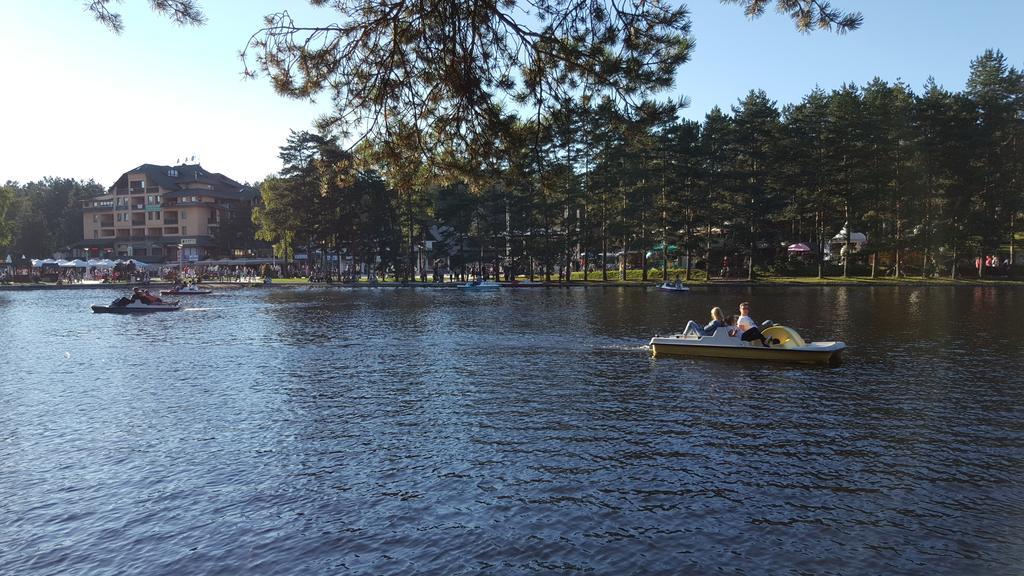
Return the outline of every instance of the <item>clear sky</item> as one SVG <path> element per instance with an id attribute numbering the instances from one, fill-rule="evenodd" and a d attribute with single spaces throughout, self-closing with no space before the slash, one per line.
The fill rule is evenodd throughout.
<path id="1" fill-rule="evenodd" d="M 244 80 L 238 53 L 268 13 L 287 9 L 301 25 L 333 14 L 296 0 L 200 0 L 209 22 L 202 28 L 181 28 L 151 11 L 145 0 L 127 0 L 114 8 L 124 15 L 126 31 L 118 37 L 85 13 L 80 0 L 0 0 L 5 32 L 0 38 L 0 181 L 28 182 L 48 176 L 92 179 L 107 187 L 122 173 L 142 163 L 169 164 L 194 155 L 207 168 L 244 182 L 254 182 L 281 169 L 277 154 L 290 129 L 309 129 L 326 104 L 291 100 L 276 95 L 266 79 Z M 832 0 L 839 8 L 861 10 L 866 18 L 861 30 L 842 36 L 819 31 L 805 36 L 795 31 L 790 20 L 773 12 L 749 22 L 738 6 L 720 4 L 717 0 L 689 1 L 696 47 L 690 62 L 680 69 L 674 95 L 688 95 L 692 104 L 683 115 L 700 121 L 715 104 L 727 110 L 751 89 L 763 89 L 780 105 L 798 101 L 817 85 L 829 91 L 848 81 L 862 86 L 876 76 L 889 81 L 901 79 L 918 91 L 929 75 L 950 90 L 963 89 L 971 60 L 989 47 L 1002 50 L 1011 65 L 1024 68 L 1024 35 L 1017 29 L 1024 20 L 1024 0 Z"/>

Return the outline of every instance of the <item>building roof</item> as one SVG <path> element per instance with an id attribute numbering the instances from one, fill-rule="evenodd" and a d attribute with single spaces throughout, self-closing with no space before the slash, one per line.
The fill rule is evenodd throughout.
<path id="1" fill-rule="evenodd" d="M 259 193 L 253 188 L 242 184 L 222 174 L 210 172 L 198 164 L 185 164 L 170 166 L 143 164 L 121 175 L 110 189 L 109 193 L 114 193 L 116 188 L 128 187 L 128 174 L 144 174 L 147 186 L 157 185 L 165 190 L 164 196 L 172 198 L 199 194 L 220 199 L 235 200 L 251 200 Z M 189 189 L 197 185 L 203 187 Z"/>

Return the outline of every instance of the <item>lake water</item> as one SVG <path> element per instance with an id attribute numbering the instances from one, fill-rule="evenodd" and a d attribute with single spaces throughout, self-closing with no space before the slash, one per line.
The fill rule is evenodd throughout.
<path id="1" fill-rule="evenodd" d="M 1007 287 L 696 288 L 685 295 L 638 288 L 528 289 L 472 294 L 449 289 L 246 288 L 187 298 L 184 311 L 140 317 L 91 314 L 88 304 L 109 302 L 121 292 L 101 288 L 0 293 L 0 574 L 512 574 L 531 573 L 672 574 L 1024 574 L 1024 378 L 1021 374 L 1024 289 Z M 690 317 L 704 322 L 713 304 L 732 311 L 740 300 L 751 300 L 754 317 L 794 326 L 806 339 L 846 341 L 845 362 L 835 368 L 700 359 L 652 358 L 646 344 L 651 335 L 679 330 Z"/>

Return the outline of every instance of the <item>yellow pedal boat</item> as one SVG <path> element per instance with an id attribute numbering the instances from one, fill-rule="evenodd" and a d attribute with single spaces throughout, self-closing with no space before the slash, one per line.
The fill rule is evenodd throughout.
<path id="1" fill-rule="evenodd" d="M 762 330 L 762 334 L 769 340 L 770 346 L 766 347 L 758 340 L 751 342 L 742 341 L 740 335 L 734 328 L 718 328 L 711 336 L 699 336 L 695 334 L 680 334 L 653 337 L 650 342 L 651 353 L 655 356 L 671 355 L 747 359 L 822 364 L 838 364 L 841 360 L 841 355 L 846 346 L 844 342 L 806 342 L 794 329 L 777 325 Z"/>

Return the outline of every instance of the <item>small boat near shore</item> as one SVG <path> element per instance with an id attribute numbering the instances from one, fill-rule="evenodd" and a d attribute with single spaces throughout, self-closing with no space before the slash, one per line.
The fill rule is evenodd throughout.
<path id="1" fill-rule="evenodd" d="M 676 334 L 668 336 L 654 336 L 649 343 L 653 356 L 669 355 L 746 359 L 821 364 L 838 364 L 841 360 L 842 351 L 846 348 L 845 343 L 836 341 L 822 342 L 807 342 L 794 330 L 785 326 L 776 325 L 761 331 L 770 344 L 767 348 L 759 341 L 743 341 L 738 331 L 732 328 L 719 328 L 711 336 L 701 336 L 694 334 Z"/>
<path id="2" fill-rule="evenodd" d="M 167 290 L 161 290 L 160 295 L 203 295 L 212 294 L 212 290 L 204 289 L 193 284 L 174 288 Z"/>
<path id="3" fill-rule="evenodd" d="M 677 284 L 669 282 L 666 282 L 658 285 L 658 287 L 661 290 L 676 292 L 686 292 L 690 289 L 686 286 L 681 284 Z"/>
<path id="4" fill-rule="evenodd" d="M 180 305 L 179 301 L 167 302 L 157 302 L 148 304 L 141 301 L 127 302 L 122 302 L 127 298 L 114 300 L 110 305 L 92 305 L 91 309 L 95 313 L 131 314 L 176 311 L 180 309 Z"/>
<path id="5" fill-rule="evenodd" d="M 473 291 L 484 291 L 497 290 L 501 288 L 501 284 L 493 281 L 474 281 L 458 285 L 458 288 L 462 290 Z"/>

